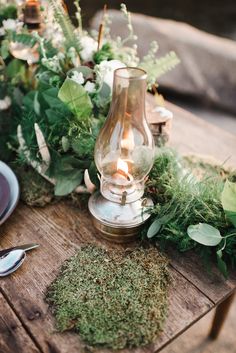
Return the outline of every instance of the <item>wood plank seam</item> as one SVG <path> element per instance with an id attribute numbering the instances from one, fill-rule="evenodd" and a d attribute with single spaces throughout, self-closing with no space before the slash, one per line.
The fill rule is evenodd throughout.
<path id="1" fill-rule="evenodd" d="M 192 281 L 177 269 L 174 265 L 170 263 L 169 266 L 170 266 L 176 271 L 184 278 L 190 283 L 202 294 L 213 304 L 213 305 L 212 309 L 213 308 L 217 305 L 219 304 L 217 303 L 216 303 L 206 294 Z M 224 300 L 223 298 L 222 301 Z"/>
<path id="2" fill-rule="evenodd" d="M 227 295 L 216 303 L 215 302 L 215 307 L 216 307 L 221 304 L 231 296 L 231 295 L 236 294 L 236 289 L 234 288 L 232 288 L 227 294 Z"/>
<path id="3" fill-rule="evenodd" d="M 20 322 L 22 326 L 39 351 L 42 353 L 44 353 L 44 352 L 38 341 L 36 339 L 32 333 L 28 328 L 27 325 L 25 325 L 24 321 L 19 314 L 12 303 L 11 302 L 6 294 L 2 288 L 0 286 L 0 292 L 3 296 L 6 301 Z"/>
<path id="4" fill-rule="evenodd" d="M 181 276 L 192 286 L 206 298 L 210 305 L 209 305 L 208 309 L 195 319 L 189 324 L 182 329 L 173 336 L 171 337 L 167 336 L 169 337 L 169 341 L 166 342 L 161 345 L 162 346 L 153 352 L 156 353 L 157 353 L 161 351 L 171 343 L 177 338 L 201 319 L 213 309 L 214 309 L 215 305 L 215 303 L 203 293 L 199 290 L 197 286 L 195 285 L 184 276 L 170 264 L 169 265 L 170 267 Z"/>

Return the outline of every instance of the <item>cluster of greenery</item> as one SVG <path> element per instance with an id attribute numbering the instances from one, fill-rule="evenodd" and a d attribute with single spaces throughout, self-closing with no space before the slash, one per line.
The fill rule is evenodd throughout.
<path id="1" fill-rule="evenodd" d="M 167 298 L 169 277 L 166 259 L 154 248 L 141 248 L 124 252 L 119 250 L 107 251 L 96 246 L 89 245 L 81 248 L 74 257 L 67 261 L 58 277 L 51 285 L 47 294 L 47 300 L 52 305 L 56 320 L 57 327 L 60 331 L 73 330 L 79 333 L 82 339 L 91 346 L 106 347 L 116 349 L 129 348 L 141 346 L 151 343 L 157 338 L 162 328 L 167 312 Z"/>
<path id="2" fill-rule="evenodd" d="M 207 163 L 202 163 L 200 167 L 201 171 L 201 176 L 194 172 L 199 169 L 199 165 L 187 162 L 181 159 L 174 151 L 167 149 L 159 151 L 155 162 L 147 183 L 147 194 L 151 196 L 154 201 L 155 205 L 151 211 L 152 215 L 152 222 L 148 230 L 145 228 L 145 233 L 149 239 L 154 239 L 163 248 L 169 245 L 173 246 L 180 251 L 187 251 L 192 249 L 198 252 L 203 258 L 206 264 L 210 265 L 210 257 L 216 256 L 217 263 L 221 272 L 227 277 L 227 264 L 234 269 L 236 265 L 236 186 L 234 174 L 228 176 L 220 166 L 215 168 L 209 167 Z M 225 178 L 222 177 L 222 171 Z"/>
<path id="3" fill-rule="evenodd" d="M 137 48 L 126 44 L 135 39 L 129 13 L 124 4 L 120 7 L 127 21 L 129 32 L 127 38 L 112 38 L 109 32 L 109 21 L 106 14 L 103 20 L 103 31 L 106 41 L 100 48 L 94 51 L 89 61 L 82 59 L 82 39 L 93 41 L 98 38 L 98 33 L 91 35 L 83 31 L 79 3 L 76 1 L 78 28 L 74 27 L 64 9 L 60 0 L 50 0 L 54 15 L 54 21 L 62 34 L 64 40 L 58 45 L 54 45 L 53 41 L 42 33 L 31 32 L 26 28 L 6 30 L 4 35 L 0 36 L 0 100 L 10 96 L 11 106 L 0 113 L 0 158 L 12 162 L 17 161 L 20 166 L 32 165 L 37 172 L 44 161 L 40 152 L 35 129 L 36 124 L 40 129 L 50 156 L 44 177 L 55 181 L 54 194 L 60 196 L 71 194 L 76 187 L 84 183 L 84 172 L 87 168 L 92 182 L 98 186 L 97 172 L 93 158 L 94 145 L 98 134 L 107 114 L 111 100 L 111 87 L 101 77 L 100 64 L 120 60 L 127 65 L 138 65 L 148 70 L 148 84 L 153 84 L 157 77 L 174 67 L 179 61 L 175 54 L 171 53 L 164 57 L 156 59 L 157 44 L 152 43 L 149 53 L 141 60 L 136 56 Z M 147 185 L 147 191 L 151 194 L 156 206 L 151 210 L 153 222 L 147 233 L 149 239 L 156 239 L 163 245 L 172 244 L 181 251 L 196 249 L 205 258 L 215 252 L 220 270 L 226 275 L 226 262 L 234 267 L 236 262 L 235 245 L 235 215 L 236 211 L 235 198 L 235 183 L 232 178 L 225 182 L 215 176 L 205 176 L 199 181 L 190 173 L 183 174 L 184 168 L 178 157 L 171 152 L 158 154 Z M 34 64 L 18 57 L 11 48 L 12 43 L 21 44 L 38 58 Z M 3 26 L 5 19 L 15 19 L 17 11 L 13 5 L 1 8 L 0 15 L 0 22 Z M 47 197 L 40 199 L 39 204 L 44 204 L 53 198 L 51 187 Z M 25 195 L 28 202 L 34 203 L 33 193 Z M 87 83 L 95 89 L 88 91 L 85 87 Z M 40 195 L 40 187 L 33 183 L 37 190 L 36 194 Z M 48 188 L 45 181 L 43 189 Z"/>
<path id="4" fill-rule="evenodd" d="M 57 25 L 56 35 L 60 32 L 63 38 L 59 45 L 54 44 L 52 39 L 45 37 L 43 32 L 30 32 L 25 26 L 19 30 L 7 30 L 4 36 L 0 37 L 0 100 L 9 95 L 11 102 L 11 108 L 1 111 L 0 124 L 0 131 L 1 145 L 0 158 L 7 161 L 17 158 L 21 164 L 41 165 L 43 161 L 40 152 L 34 127 L 36 122 L 42 133 L 50 154 L 50 164 L 45 176 L 56 180 L 55 194 L 59 196 L 70 194 L 78 185 L 83 184 L 83 176 L 85 168 L 89 170 L 90 177 L 96 185 L 97 177 L 93 161 L 93 151 L 96 138 L 101 126 L 104 122 L 111 100 L 111 87 L 105 82 L 99 82 L 100 76 L 98 65 L 103 62 L 118 60 L 128 66 L 131 62 L 144 68 L 153 67 L 148 80 L 151 85 L 157 78 L 178 64 L 179 60 L 175 54 L 171 53 L 166 57 L 156 59 L 155 54 L 157 47 L 152 45 L 149 53 L 141 63 L 137 55 L 137 48 L 126 44 L 127 40 L 135 40 L 129 12 L 122 3 L 121 10 L 127 20 L 129 31 L 127 38 L 111 38 L 109 31 L 109 19 L 104 14 L 103 27 L 105 43 L 97 50 L 93 54 L 89 62 L 83 60 L 82 54 L 81 39 L 89 40 L 96 43 L 98 36 L 98 32 L 92 37 L 82 29 L 82 20 L 78 1 L 75 2 L 77 9 L 76 17 L 78 21 L 78 28 L 74 27 L 62 4 L 61 0 L 50 0 L 49 4 L 53 10 L 54 19 L 50 26 Z M 11 48 L 11 43 L 22 44 L 31 54 L 38 55 L 38 60 L 33 64 L 17 56 Z M 25 147 L 19 146 L 19 137 L 16 130 L 20 124 Z M 12 16 L 11 5 L 2 10 L 4 18 Z M 94 85 L 94 90 L 90 92 L 85 89 L 86 82 Z M 82 78 L 83 82 L 75 81 L 72 76 Z M 15 17 L 16 8 L 13 12 Z"/>

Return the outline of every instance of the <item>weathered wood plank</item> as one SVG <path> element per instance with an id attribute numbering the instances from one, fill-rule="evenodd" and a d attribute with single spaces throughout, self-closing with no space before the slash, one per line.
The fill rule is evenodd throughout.
<path id="1" fill-rule="evenodd" d="M 198 255 L 193 253 L 180 253 L 170 248 L 167 253 L 171 263 L 175 269 L 183 275 L 186 279 L 192 283 L 202 292 L 215 304 L 217 304 L 229 295 L 236 286 L 236 271 L 230 274 L 229 280 L 225 280 L 217 268 L 213 265 L 211 274 L 207 271 Z M 85 212 L 83 217 L 76 217 L 82 211 L 80 211 L 72 207 L 68 207 L 67 212 L 67 233 L 64 232 L 64 228 L 65 224 L 64 219 L 64 204 L 59 204 L 55 207 L 44 208 L 39 211 L 38 209 L 32 209 L 32 212 L 35 213 L 45 222 L 47 218 L 50 220 L 50 225 L 64 237 L 66 236 L 73 245 L 88 241 L 91 239 L 91 234 L 96 235 L 96 234 L 90 219 L 87 217 L 87 213 Z M 107 243 L 100 239 L 100 243 L 107 244 Z M 109 246 L 117 247 L 117 245 L 109 244 Z M 80 229 L 84 229 L 81 234 Z"/>
<path id="2" fill-rule="evenodd" d="M 44 296 L 47 287 L 55 277 L 62 263 L 73 254 L 82 243 L 93 242 L 100 242 L 94 236 L 94 230 L 87 214 L 81 214 L 77 209 L 61 203 L 42 209 L 33 209 L 21 204 L 12 216 L 11 221 L 6 223 L 0 230 L 1 246 L 6 247 L 13 244 L 36 241 L 40 243 L 40 248 L 29 253 L 24 264 L 16 273 L 1 281 L 2 287 L 23 322 L 44 352 L 54 352 L 71 353 L 83 351 L 83 345 L 76 334 L 69 333 L 59 334 L 55 332 L 54 320 L 44 300 Z M 147 352 L 152 353 L 166 344 L 212 308 L 213 304 L 190 283 L 174 270 L 170 268 L 174 280 L 170 291 L 169 314 L 164 331 L 157 343 L 147 348 L 132 350 L 133 353 L 142 353 Z M 122 352 L 127 353 L 132 351 L 125 350 Z M 106 351 L 100 349 L 101 353 Z M 105 244 L 103 240 L 101 244 Z"/>
<path id="3" fill-rule="evenodd" d="M 6 247 L 22 243 L 38 241 L 41 245 L 40 249 L 28 254 L 24 265 L 14 274 L 7 278 L 1 280 L 1 285 L 18 316 L 32 336 L 37 345 L 44 353 L 75 353 L 84 351 L 84 347 L 77 335 L 70 333 L 58 334 L 55 330 L 53 318 L 44 299 L 46 288 L 56 276 L 61 265 L 66 259 L 73 255 L 81 244 L 91 242 L 97 242 L 104 246 L 105 242 L 95 237 L 95 232 L 87 213 L 61 203 L 56 205 L 52 205 L 43 209 L 32 209 L 21 204 L 8 222 L 0 228 L 0 247 Z M 225 283 L 222 277 L 214 272 L 214 278 L 208 277 L 206 272 L 201 266 L 200 261 L 182 254 L 178 258 L 174 252 L 170 257 L 172 265 L 170 269 L 174 280 L 170 290 L 169 316 L 166 322 L 165 328 L 158 341 L 149 347 L 133 350 L 124 350 L 123 353 L 152 353 L 159 350 L 207 312 L 217 303 L 230 293 L 235 286 L 234 277 Z M 191 152 L 211 155 L 222 161 L 232 156 L 228 164 L 236 166 L 236 157 L 234 153 L 236 145 L 236 137 L 195 117 L 180 108 L 168 103 L 167 107 L 174 112 L 174 124 L 171 143 L 182 153 L 187 153 Z M 105 350 L 100 350 L 100 353 L 105 353 Z M 110 244 L 109 246 L 118 247 Z"/>
<path id="4" fill-rule="evenodd" d="M 197 117 L 191 113 L 171 103 L 167 103 L 167 108 L 173 112 L 174 116 L 170 144 L 176 148 L 179 152 L 184 154 L 195 153 L 212 156 L 222 163 L 226 161 L 225 165 L 236 168 L 236 135 L 230 133 Z"/>
<path id="5" fill-rule="evenodd" d="M 180 273 L 199 289 L 202 292 L 216 305 L 222 301 L 234 291 L 236 287 L 236 271 L 231 272 L 227 281 L 212 262 L 211 269 L 207 270 L 204 265 L 203 262 L 196 253 L 190 252 L 184 253 L 180 253 L 173 249 L 168 249 L 167 253 L 171 263 L 176 270 Z"/>
<path id="6" fill-rule="evenodd" d="M 1 310 L 0 315 L 0 352 L 3 353 L 18 353 L 16 352 L 38 353 L 40 352 L 28 334 L 25 330 L 21 323 L 1 293 L 0 294 L 0 306 Z"/>

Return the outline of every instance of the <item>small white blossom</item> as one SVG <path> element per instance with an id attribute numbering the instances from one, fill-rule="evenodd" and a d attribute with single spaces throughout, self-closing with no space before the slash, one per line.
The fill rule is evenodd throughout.
<path id="1" fill-rule="evenodd" d="M 74 71 L 72 77 L 71 75 L 71 80 L 75 81 L 77 83 L 82 85 L 84 82 L 84 78 L 82 73 L 80 72 Z"/>
<path id="2" fill-rule="evenodd" d="M 82 60 L 87 61 L 92 61 L 93 55 L 96 52 L 97 48 L 97 41 L 96 41 L 91 37 L 87 35 L 80 38 L 80 42 L 82 49 L 80 53 Z"/>
<path id="3" fill-rule="evenodd" d="M 0 36 L 4 36 L 5 35 L 5 31 L 4 27 L 0 27 Z"/>
<path id="4" fill-rule="evenodd" d="M 21 22 L 17 20 L 12 19 L 2 20 L 3 27 L 5 31 L 16 31 L 22 28 L 23 26 L 23 22 Z"/>
<path id="5" fill-rule="evenodd" d="M 68 51 L 67 52 L 67 56 L 71 61 L 73 65 L 75 68 L 79 66 L 80 66 L 80 60 L 75 48 L 74 47 L 70 47 Z"/>
<path id="6" fill-rule="evenodd" d="M 96 65 L 95 70 L 96 70 L 98 83 L 101 85 L 104 83 L 106 83 L 111 89 L 112 91 L 114 75 L 114 71 L 119 68 L 123 68 L 127 66 L 119 60 L 109 60 L 111 61 L 104 60 L 98 65 Z"/>
<path id="7" fill-rule="evenodd" d="M 15 58 L 26 61 L 30 65 L 34 63 L 38 62 L 39 58 L 39 54 L 36 48 L 36 47 L 31 48 L 21 43 L 15 42 L 10 42 L 9 46 L 9 50 L 10 52 Z"/>
<path id="8" fill-rule="evenodd" d="M 58 57 L 58 55 L 57 57 L 56 55 L 51 58 L 42 58 L 42 63 L 45 67 L 54 72 L 57 73 L 61 71 L 60 61 Z"/>
<path id="9" fill-rule="evenodd" d="M 5 96 L 5 97 L 4 99 L 0 99 L 0 111 L 3 110 L 7 110 L 11 105 L 11 100 L 9 96 Z"/>
<path id="10" fill-rule="evenodd" d="M 95 90 L 95 83 L 89 81 L 88 80 L 84 86 L 85 90 L 89 93 L 93 93 Z"/>

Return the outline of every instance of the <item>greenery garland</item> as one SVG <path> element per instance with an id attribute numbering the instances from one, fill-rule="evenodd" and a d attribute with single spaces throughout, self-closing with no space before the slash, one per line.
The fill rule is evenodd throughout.
<path id="1" fill-rule="evenodd" d="M 180 251 L 187 251 L 192 249 L 198 252 L 209 266 L 212 256 L 216 257 L 218 267 L 225 277 L 227 277 L 227 264 L 234 269 L 236 265 L 236 193 L 235 172 L 228 172 L 222 167 L 218 166 L 214 167 L 208 163 L 199 160 L 196 164 L 189 158 L 184 160 L 173 151 L 164 149 L 158 153 L 154 166 L 149 176 L 149 180 L 146 186 L 147 190 L 147 194 L 151 196 L 154 201 L 155 205 L 151 212 L 153 214 L 151 226 L 143 231 L 149 239 L 154 239 L 163 248 L 169 245 L 173 246 Z"/>
<path id="2" fill-rule="evenodd" d="M 85 188 L 84 175 L 86 169 L 92 182 L 99 187 L 96 168 L 93 159 L 93 149 L 98 133 L 107 113 L 111 99 L 111 74 L 117 66 L 127 65 L 140 66 L 148 71 L 148 88 L 156 82 L 156 78 L 174 67 L 180 61 L 173 52 L 161 58 L 156 58 L 157 44 L 152 42 L 148 53 L 142 60 L 138 58 L 136 45 L 127 46 L 127 42 L 136 40 L 131 21 L 131 17 L 124 4 L 120 8 L 127 21 L 127 38 L 112 38 L 109 31 L 109 18 L 105 12 L 102 24 L 105 43 L 101 43 L 101 33 L 88 33 L 82 30 L 81 12 L 78 1 L 76 17 L 78 21 L 78 28 L 73 26 L 59 0 L 54 0 L 50 2 L 56 16 L 48 15 L 45 33 L 31 32 L 16 19 L 16 7 L 6 6 L 0 9 L 0 138 L 1 143 L 0 158 L 9 162 L 16 162 L 20 171 L 30 165 L 37 173 L 38 181 L 46 191 L 48 183 L 39 176 L 53 183 L 46 197 L 39 200 L 38 205 L 42 205 L 56 197 L 71 195 L 75 201 L 74 190 L 78 187 Z M 147 184 L 147 192 L 153 198 L 155 205 L 151 211 L 152 215 L 150 228 L 142 231 L 148 238 L 160 242 L 163 247 L 170 244 L 181 251 L 195 249 L 208 261 L 210 254 L 216 254 L 217 263 L 222 273 L 227 276 L 227 264 L 234 268 L 236 261 L 236 239 L 235 235 L 236 219 L 236 188 L 235 178 L 231 175 L 226 181 L 215 175 L 203 175 L 200 181 L 184 165 L 173 152 L 159 152 Z M 40 191 L 38 183 L 31 182 L 35 195 L 25 193 L 27 202 L 32 203 Z M 27 57 L 18 54 L 19 44 L 27 51 Z"/>

